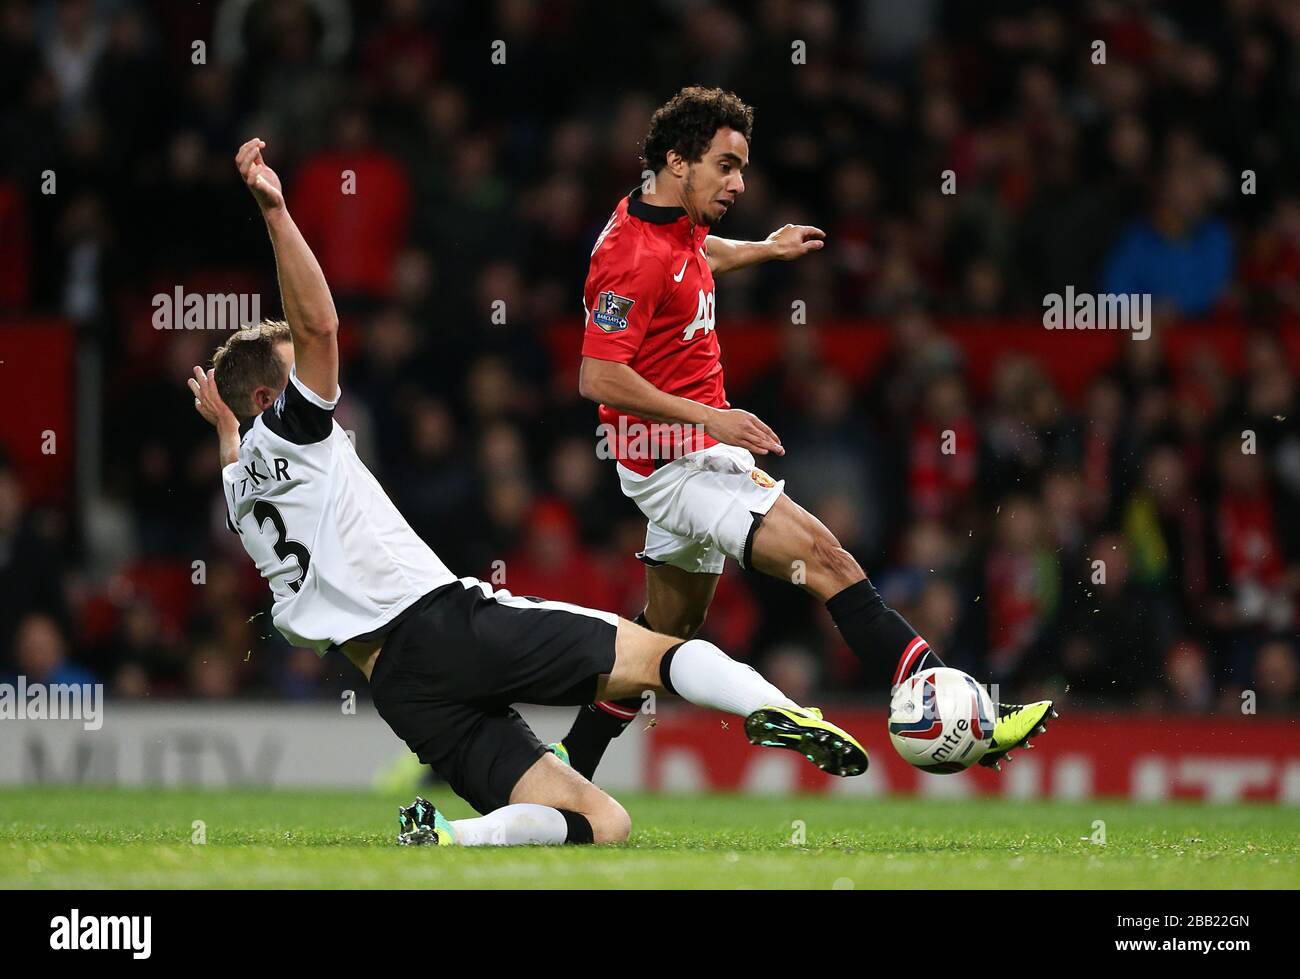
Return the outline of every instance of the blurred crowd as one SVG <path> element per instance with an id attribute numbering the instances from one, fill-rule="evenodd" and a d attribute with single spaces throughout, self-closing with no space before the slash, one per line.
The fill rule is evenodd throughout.
<path id="1" fill-rule="evenodd" d="M 12 465 L 0 459 L 0 677 L 103 680 L 118 697 L 334 696 L 357 681 L 346 662 L 287 647 L 268 622 L 269 594 L 223 522 L 214 439 L 191 409 L 182 381 L 218 340 L 197 332 L 168 334 L 143 358 L 121 339 L 148 330 L 149 296 L 176 288 L 257 291 L 276 307 L 271 249 L 232 160 L 240 141 L 258 134 L 336 294 L 346 343 L 339 420 L 414 527 L 456 571 L 527 593 L 635 614 L 643 598 L 640 518 L 595 450 L 595 414 L 550 339 L 556 328 L 581 329 L 581 289 L 592 244 L 618 199 L 640 181 L 639 145 L 652 110 L 685 83 L 725 85 L 756 108 L 746 194 L 719 233 L 757 239 L 788 220 L 824 227 L 829 247 L 808 260 L 733 273 L 718 283 L 719 331 L 724 351 L 754 335 L 772 346 L 768 369 L 727 394 L 774 426 L 791 453 L 768 468 L 856 554 L 883 592 L 954 666 L 1031 693 L 1155 710 L 1238 711 L 1248 689 L 1262 711 L 1300 711 L 1300 416 L 1295 349 L 1284 340 L 1300 309 L 1300 6 L 1280 0 L 1197 3 L 892 0 L 697 2 L 228 0 L 184 5 L 160 0 L 0 0 L 0 316 L 58 315 L 99 359 L 99 403 L 80 413 L 101 427 L 100 460 L 69 508 L 32 501 Z M 795 695 L 824 690 L 883 695 L 889 666 L 863 673 L 818 605 L 792 587 L 729 569 L 704 632 Z M 1067 398 L 1052 365 L 1006 344 L 985 387 L 973 383 L 969 334 L 986 321 L 1039 329 L 1044 295 L 1065 289 L 1152 294 L 1159 326 Z M 1197 319 L 1238 324 L 1245 353 L 1238 366 L 1208 346 L 1175 366 L 1167 338 Z M 825 323 L 887 332 L 888 350 L 866 375 L 825 355 Z M 806 303 L 807 323 L 780 328 L 796 299 Z M 339 193 L 342 173 L 354 175 L 356 198 Z"/>

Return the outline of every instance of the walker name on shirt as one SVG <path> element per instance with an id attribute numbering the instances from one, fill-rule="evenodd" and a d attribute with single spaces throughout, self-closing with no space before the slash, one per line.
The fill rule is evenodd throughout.
<path id="1" fill-rule="evenodd" d="M 255 492 L 268 482 L 283 482 L 293 480 L 289 470 L 289 460 L 281 457 L 273 457 L 271 461 L 273 468 L 272 472 L 261 471 L 258 466 L 258 460 L 254 459 L 251 464 L 242 465 L 241 468 L 246 475 L 238 482 L 237 489 L 238 497 L 242 498 L 250 492 Z"/>

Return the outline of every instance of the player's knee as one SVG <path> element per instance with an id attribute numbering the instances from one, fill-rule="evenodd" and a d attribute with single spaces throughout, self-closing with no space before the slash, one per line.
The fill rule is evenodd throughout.
<path id="1" fill-rule="evenodd" d="M 602 800 L 586 814 L 592 828 L 594 842 L 598 844 L 605 843 L 623 843 L 629 838 L 631 827 L 630 815 L 618 801 L 607 795 L 602 794 Z"/>
<path id="2" fill-rule="evenodd" d="M 816 569 L 825 578 L 832 593 L 839 591 L 864 578 L 865 574 L 861 567 L 851 554 L 843 548 L 837 538 L 823 527 L 813 532 L 812 552 Z"/>

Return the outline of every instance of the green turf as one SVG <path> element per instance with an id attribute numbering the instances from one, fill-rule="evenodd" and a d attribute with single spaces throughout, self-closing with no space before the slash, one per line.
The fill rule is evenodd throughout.
<path id="1" fill-rule="evenodd" d="M 624 847 L 472 849 L 394 846 L 397 804 L 411 800 L 360 792 L 301 792 L 30 789 L 0 791 L 0 887 L 257 887 L 856 887 L 1228 887 L 1300 887 L 1300 810 L 1260 805 L 1133 804 L 1117 801 L 1073 803 L 1006 801 L 849 800 L 816 797 L 630 796 L 623 799 L 634 819 L 633 838 Z M 470 813 L 443 789 L 428 793 L 455 818 Z M 195 819 L 205 823 L 207 844 L 191 843 Z M 1105 821 L 1106 845 L 1091 842 L 1095 820 Z M 806 837 L 794 842 L 800 820 Z"/>

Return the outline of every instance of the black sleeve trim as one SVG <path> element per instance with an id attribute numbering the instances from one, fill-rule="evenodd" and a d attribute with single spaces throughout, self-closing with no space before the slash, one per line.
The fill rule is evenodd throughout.
<path id="1" fill-rule="evenodd" d="M 299 389 L 292 376 L 290 382 L 275 403 L 261 414 L 262 421 L 269 430 L 287 441 L 301 445 L 313 444 L 324 440 L 332 431 L 334 407 L 324 407 L 309 400 Z"/>
<path id="2" fill-rule="evenodd" d="M 752 550 L 755 536 L 765 517 L 764 513 L 751 511 L 752 523 L 746 538 L 743 549 L 741 565 L 745 570 L 752 570 Z"/>

